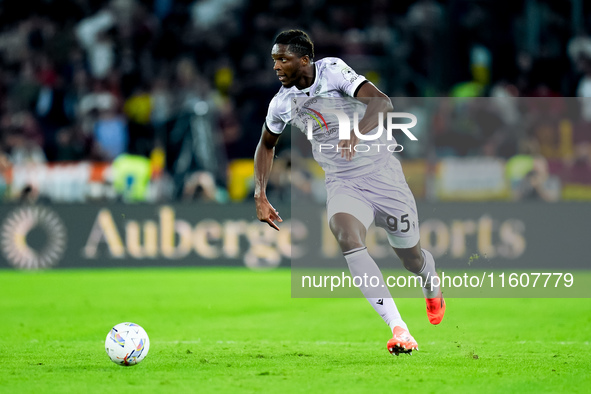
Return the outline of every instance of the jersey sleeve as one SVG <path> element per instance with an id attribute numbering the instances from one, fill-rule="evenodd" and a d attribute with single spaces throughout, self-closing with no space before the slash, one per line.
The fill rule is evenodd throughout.
<path id="1" fill-rule="evenodd" d="M 266 126 L 269 131 L 274 134 L 281 134 L 290 120 L 291 115 L 289 105 L 285 104 L 289 104 L 289 100 L 280 100 L 277 94 L 271 101 L 269 105 L 267 115 L 265 121 Z"/>
<path id="2" fill-rule="evenodd" d="M 341 59 L 337 58 L 331 58 L 329 68 L 332 81 L 337 89 L 343 92 L 349 96 L 354 97 L 358 89 L 363 83 L 367 82 L 367 79 L 362 75 L 357 74 L 356 72 Z"/>

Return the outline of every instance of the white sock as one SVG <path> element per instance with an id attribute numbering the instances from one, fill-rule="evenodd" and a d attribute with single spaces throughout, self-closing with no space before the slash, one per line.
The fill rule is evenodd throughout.
<path id="1" fill-rule="evenodd" d="M 438 277 L 435 267 L 434 259 L 432 255 L 428 250 L 422 249 L 422 253 L 424 258 L 424 264 L 421 270 L 417 275 L 423 279 L 423 293 L 426 298 L 435 298 L 439 296 L 440 286 L 432 286 L 432 277 Z"/>
<path id="2" fill-rule="evenodd" d="M 362 292 L 368 301 L 390 328 L 392 330 L 396 325 L 408 329 L 399 312 L 384 281 L 383 276 L 379 268 L 368 252 L 366 247 L 350 250 L 344 253 L 350 272 L 353 277 L 367 278 L 367 286 L 363 286 L 359 287 Z M 370 278 L 373 276 L 379 279 L 377 287 L 370 286 Z M 374 278 L 373 284 L 376 283 Z"/>

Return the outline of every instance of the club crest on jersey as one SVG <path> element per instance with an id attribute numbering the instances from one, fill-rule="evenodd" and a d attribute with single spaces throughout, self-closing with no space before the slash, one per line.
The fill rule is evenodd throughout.
<path id="1" fill-rule="evenodd" d="M 308 107 L 306 107 L 302 108 L 308 111 L 307 115 L 313 118 L 321 129 L 325 129 L 327 135 L 331 133 L 331 132 L 328 128 L 327 122 L 324 118 L 321 113 Z M 312 123 L 308 122 L 308 129 L 310 130 L 311 128 L 311 124 Z"/>
<path id="2" fill-rule="evenodd" d="M 351 83 L 355 81 L 358 77 L 358 75 L 352 68 L 348 67 L 345 68 L 341 70 L 341 71 L 345 80 L 349 81 Z"/>

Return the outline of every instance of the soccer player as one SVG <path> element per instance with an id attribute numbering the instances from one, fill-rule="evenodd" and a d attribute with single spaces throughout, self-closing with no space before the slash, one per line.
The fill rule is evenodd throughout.
<path id="1" fill-rule="evenodd" d="M 325 143 L 331 142 L 335 149 L 324 152 L 313 149 L 314 157 L 325 170 L 327 193 L 327 213 L 330 228 L 342 250 L 352 276 L 376 276 L 380 281 L 378 287 L 360 287 L 362 293 L 391 329 L 393 336 L 386 345 L 391 354 L 409 353 L 419 347 L 410 333 L 385 285 L 380 269 L 369 254 L 365 245 L 366 232 L 372 222 L 386 230 L 389 242 L 406 269 L 422 278 L 423 290 L 427 305 L 427 314 L 431 324 L 440 324 L 445 311 L 445 304 L 439 287 L 433 284 L 432 279 L 437 276 L 433 256 L 420 246 L 418 217 L 415 200 L 407 184 L 399 161 L 386 149 L 375 149 L 363 154 L 355 151 L 355 146 L 361 140 L 352 131 L 349 139 L 339 140 L 338 132 L 328 133 L 319 127 L 313 133 L 312 146 L 317 149 L 319 140 Z M 365 135 L 378 128 L 378 114 L 393 110 L 390 99 L 363 76 L 359 75 L 339 58 L 330 57 L 314 61 L 314 46 L 308 35 L 301 30 L 289 30 L 279 34 L 274 41 L 271 53 L 275 71 L 282 86 L 271 102 L 255 154 L 255 200 L 258 219 L 277 230 L 282 219 L 266 197 L 266 187 L 273 161 L 275 144 L 287 124 L 294 124 L 304 132 L 306 127 L 292 118 L 291 105 L 301 99 L 315 97 L 344 99 L 342 108 L 352 120 L 356 102 L 366 111 L 359 122 L 358 132 Z"/>

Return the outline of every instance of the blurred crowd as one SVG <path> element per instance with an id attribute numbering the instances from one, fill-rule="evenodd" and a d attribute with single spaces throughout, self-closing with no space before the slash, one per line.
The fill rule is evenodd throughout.
<path id="1" fill-rule="evenodd" d="M 416 1 L 286 0 L 28 0 L 25 8 L 18 0 L 3 0 L 0 6 L 0 170 L 30 164 L 79 161 L 113 162 L 118 158 L 141 157 L 149 159 L 132 162 L 142 178 L 159 177 L 162 198 L 227 200 L 227 166 L 235 159 L 252 158 L 269 102 L 280 86 L 273 72 L 269 53 L 272 40 L 281 29 L 298 28 L 308 31 L 314 41 L 316 57 L 339 56 L 392 97 L 591 97 L 591 41 L 585 29 L 591 27 L 591 6 L 585 2 L 567 2 L 519 0 L 501 5 L 493 0 Z M 514 112 L 502 107 L 496 115 L 475 104 L 468 111 L 482 111 L 485 127 L 469 127 L 462 123 L 462 112 L 455 112 L 443 102 L 436 110 L 442 120 L 423 130 L 425 147 L 405 152 L 405 157 L 435 160 L 449 156 L 483 155 L 509 158 L 522 154 L 548 161 L 542 168 L 551 168 L 556 158 L 565 169 L 581 163 L 591 166 L 587 121 L 591 121 L 591 105 L 581 105 L 574 109 L 582 120 L 567 130 L 551 109 L 538 108 L 538 121 L 549 120 L 515 135 L 509 132 Z M 126 188 L 126 176 L 112 182 Z"/>

